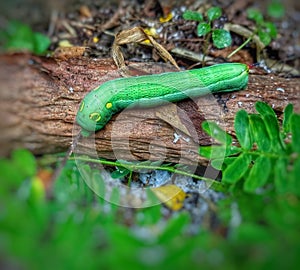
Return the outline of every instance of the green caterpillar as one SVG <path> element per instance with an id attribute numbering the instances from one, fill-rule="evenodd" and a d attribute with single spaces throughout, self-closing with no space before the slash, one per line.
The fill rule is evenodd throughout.
<path id="1" fill-rule="evenodd" d="M 183 99 L 196 97 L 211 93 L 236 91 L 244 89 L 247 86 L 249 69 L 247 65 L 239 63 L 225 63 L 203 68 L 185 71 L 173 72 L 135 77 L 125 78 L 121 78 L 106 82 L 86 95 L 80 105 L 76 118 L 77 123 L 82 127 L 81 135 L 88 137 L 91 133 L 102 129 L 114 114 L 127 107 L 140 107 L 144 108 L 157 106 L 169 102 L 175 102 Z"/>

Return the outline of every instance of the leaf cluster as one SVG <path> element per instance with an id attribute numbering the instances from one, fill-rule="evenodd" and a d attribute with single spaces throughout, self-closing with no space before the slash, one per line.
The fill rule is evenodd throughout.
<path id="1" fill-rule="evenodd" d="M 10 159 L 0 159 L 0 176 L 1 182 L 0 205 L 6 207 L 1 207 L 0 230 L 1 245 L 0 252 L 2 263 L 8 266 L 27 269 L 54 269 L 152 269 L 152 263 L 146 254 L 150 252 L 156 256 L 156 249 L 163 250 L 164 256 L 154 262 L 154 266 L 159 265 L 164 269 L 189 262 L 192 249 L 196 247 L 196 242 L 192 243 L 189 248 L 184 245 L 178 246 L 191 219 L 186 213 L 181 213 L 166 221 L 161 220 L 161 205 L 157 205 L 147 209 L 136 210 L 135 215 L 132 216 L 132 209 L 119 208 L 96 196 L 86 185 L 79 172 L 74 161 L 69 161 L 55 183 L 51 200 L 46 199 L 43 183 L 37 191 L 35 183 L 37 177 L 38 166 L 35 158 L 28 150 L 18 150 L 13 152 Z M 88 168 L 87 172 L 92 176 L 99 173 L 98 169 Z M 173 254 L 178 252 L 185 254 L 174 261 Z M 128 227 L 128 222 L 133 224 L 134 228 Z M 38 191 L 40 196 L 35 196 Z"/>
<path id="2" fill-rule="evenodd" d="M 217 7 L 210 7 L 204 15 L 198 12 L 188 10 L 183 13 L 183 18 L 187 20 L 194 20 L 200 23 L 198 24 L 197 29 L 197 34 L 200 38 L 202 36 L 206 36 L 209 38 L 208 34 L 212 34 L 213 45 L 220 49 L 227 47 L 231 45 L 232 41 L 230 33 L 226 30 L 222 29 L 215 29 L 213 26 L 213 22 L 218 19 L 222 16 L 222 12 L 221 8 Z"/>
<path id="3" fill-rule="evenodd" d="M 255 23 L 255 31 L 253 31 L 257 34 L 261 41 L 265 46 L 269 45 L 271 41 L 277 37 L 277 29 L 274 23 L 265 20 L 261 12 L 258 10 L 254 8 L 251 8 L 247 9 L 247 15 L 248 19 L 253 20 Z"/>
<path id="4" fill-rule="evenodd" d="M 24 50 L 38 54 L 44 54 L 51 42 L 48 37 L 38 32 L 34 32 L 29 26 L 18 21 L 10 21 L 4 29 L 0 29 L 0 43 L 4 50 L 9 51 L 24 51 Z"/>
<path id="5" fill-rule="evenodd" d="M 234 142 L 233 137 L 224 131 L 214 123 L 206 122 L 203 123 L 203 129 L 212 137 L 222 144 L 215 146 L 200 147 L 200 154 L 205 157 L 211 159 L 212 166 L 222 171 L 222 182 L 234 186 L 239 183 L 243 185 L 243 191 L 250 193 L 261 193 L 266 192 L 269 188 L 274 190 L 280 194 L 285 194 L 290 193 L 300 195 L 300 183 L 299 179 L 300 169 L 300 115 L 293 113 L 293 107 L 291 103 L 285 108 L 283 122 L 281 127 L 274 111 L 268 104 L 258 101 L 255 105 L 258 114 L 248 114 L 244 109 L 237 112 L 234 123 L 235 133 L 239 146 Z"/>

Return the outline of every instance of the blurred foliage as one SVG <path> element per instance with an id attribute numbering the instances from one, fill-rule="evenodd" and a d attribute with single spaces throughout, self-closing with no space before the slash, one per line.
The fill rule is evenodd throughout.
<path id="1" fill-rule="evenodd" d="M 253 20 L 255 23 L 255 28 L 254 33 L 257 34 L 262 43 L 266 46 L 270 44 L 270 42 L 276 38 L 277 36 L 277 28 L 273 22 L 267 21 L 264 18 L 263 14 L 257 9 L 253 8 L 249 8 L 248 10 L 247 8 L 247 15 L 248 19 Z"/>
<path id="2" fill-rule="evenodd" d="M 48 37 L 38 32 L 34 32 L 29 26 L 18 21 L 9 21 L 5 28 L 0 30 L 0 43 L 2 50 L 9 51 L 27 51 L 32 52 L 37 54 L 41 54 L 45 53 L 51 42 Z"/>
<path id="3" fill-rule="evenodd" d="M 210 269 L 220 268 L 231 269 L 273 269 L 294 268 L 299 264 L 300 234 L 298 229 L 300 225 L 300 205 L 298 191 L 279 194 L 268 188 L 262 193 L 248 193 L 243 190 L 242 181 L 237 182 L 234 190 L 224 199 L 218 203 L 217 216 L 221 218 L 211 230 L 200 228 L 198 233 L 192 235 L 188 229 L 191 222 L 189 214 L 183 210 L 168 219 L 162 215 L 163 207 L 159 205 L 143 209 L 127 209 L 111 204 L 94 195 L 82 179 L 74 161 L 69 161 L 53 187 L 53 195 L 49 198 L 40 171 L 48 168 L 38 168 L 36 158 L 28 150 L 16 150 L 12 154 L 10 159 L 0 159 L 1 194 L 0 199 L 1 210 L 0 215 L 0 250 L 1 266 L 8 268 L 13 267 L 25 269 L 101 269 L 180 269 L 188 267 Z M 128 210 L 132 215 L 128 221 Z M 91 174 L 95 168 L 90 167 Z"/>
<path id="4" fill-rule="evenodd" d="M 271 0 L 267 7 L 267 14 L 271 17 L 276 19 L 280 19 L 284 17 L 285 13 L 285 9 L 283 4 L 281 0 Z"/>

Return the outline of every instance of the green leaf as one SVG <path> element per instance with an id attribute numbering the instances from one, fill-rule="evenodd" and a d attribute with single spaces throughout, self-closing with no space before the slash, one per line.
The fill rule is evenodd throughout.
<path id="1" fill-rule="evenodd" d="M 275 23 L 269 22 L 265 22 L 263 25 L 267 32 L 273 40 L 274 39 L 277 37 L 277 29 L 275 25 L 273 24 Z"/>
<path id="2" fill-rule="evenodd" d="M 258 10 L 254 8 L 250 8 L 248 9 L 247 10 L 247 17 L 252 20 L 254 20 L 259 26 L 263 21 L 263 17 L 262 13 Z"/>
<path id="3" fill-rule="evenodd" d="M 298 153 L 300 153 L 300 115 L 298 114 L 294 114 L 291 116 L 291 120 L 290 122 L 291 126 L 292 138 L 292 142 L 293 150 Z"/>
<path id="4" fill-rule="evenodd" d="M 232 145 L 231 146 L 227 146 L 226 149 L 226 156 L 236 155 L 237 154 L 242 152 L 242 149 L 239 147 Z"/>
<path id="5" fill-rule="evenodd" d="M 264 122 L 270 138 L 271 146 L 274 152 L 279 152 L 283 150 L 284 149 L 284 145 L 281 138 L 279 126 L 278 121 L 276 117 L 272 115 L 268 115 L 264 117 Z"/>
<path id="6" fill-rule="evenodd" d="M 222 11 L 220 7 L 212 7 L 208 9 L 207 12 L 207 16 L 210 22 L 211 21 L 212 21 L 217 19 L 221 17 L 222 13 Z"/>
<path id="7" fill-rule="evenodd" d="M 234 162 L 235 161 L 237 157 L 226 157 L 224 160 L 224 164 L 227 166 Z"/>
<path id="8" fill-rule="evenodd" d="M 247 192 L 255 192 L 258 188 L 264 186 L 267 181 L 270 175 L 271 171 L 271 161 L 268 157 L 262 156 L 261 156 L 256 159 L 254 164 L 250 171 L 250 172 L 244 184 L 244 190 Z"/>
<path id="9" fill-rule="evenodd" d="M 22 51 L 26 50 L 32 52 L 39 54 L 44 53 L 46 49 L 47 49 L 51 42 L 49 38 L 42 34 L 37 32 L 33 32 L 31 28 L 27 25 L 16 21 L 11 21 L 2 32 L 6 35 L 3 35 L 5 44 L 3 45 L 7 50 Z"/>
<path id="10" fill-rule="evenodd" d="M 135 218 L 136 218 L 136 220 L 137 224 L 141 226 L 154 225 L 158 223 L 162 217 L 161 210 L 162 206 L 163 205 L 159 204 L 147 208 L 139 209 Z M 153 193 L 153 192 L 148 193 L 151 194 L 155 196 Z"/>
<path id="11" fill-rule="evenodd" d="M 211 31 L 211 27 L 210 24 L 203 22 L 202 22 L 198 24 L 197 29 L 197 34 L 199 37 L 204 36 Z"/>
<path id="12" fill-rule="evenodd" d="M 273 235 L 269 232 L 267 227 L 264 226 L 259 224 L 251 223 L 244 222 L 238 227 L 234 231 L 231 236 L 231 240 L 235 241 L 238 243 L 247 243 L 247 245 L 252 246 L 250 245 L 261 246 L 258 244 L 262 244 L 265 245 L 273 239 Z"/>
<path id="13" fill-rule="evenodd" d="M 190 216 L 186 213 L 182 212 L 180 215 L 170 220 L 167 225 L 165 229 L 159 237 L 159 243 L 166 243 L 168 242 L 179 234 L 181 234 L 183 230 L 186 226 L 190 220 Z"/>
<path id="14" fill-rule="evenodd" d="M 203 17 L 201 13 L 195 11 L 187 10 L 183 13 L 183 18 L 187 20 L 190 20 L 201 21 L 199 22 L 203 21 Z"/>
<path id="15" fill-rule="evenodd" d="M 13 162 L 15 165 L 16 166 L 15 169 L 20 172 L 26 177 L 31 177 L 35 175 L 36 173 L 36 162 L 35 158 L 31 152 L 25 149 L 19 149 L 21 150 L 16 150 L 12 152 L 12 158 Z"/>
<path id="16" fill-rule="evenodd" d="M 38 32 L 34 33 L 34 52 L 37 54 L 41 54 L 45 52 L 47 50 L 51 43 L 51 40 L 46 36 L 40 33 L 36 33 Z"/>
<path id="17" fill-rule="evenodd" d="M 283 4 L 279 1 L 272 1 L 267 7 L 267 11 L 268 15 L 274 18 L 278 19 L 283 17 L 285 13 L 285 9 Z"/>
<path id="18" fill-rule="evenodd" d="M 248 153 L 243 153 L 235 159 L 232 163 L 227 166 L 223 174 L 222 181 L 225 183 L 233 184 L 239 181 L 247 171 L 249 167 L 249 165 L 251 161 L 251 155 L 247 154 Z"/>
<path id="19" fill-rule="evenodd" d="M 10 160 L 2 159 L 0 161 L 0 180 L 1 184 L 0 195 L 6 189 L 10 189 L 13 188 L 18 185 L 27 177 L 23 175 L 22 174 L 15 166 Z"/>
<path id="20" fill-rule="evenodd" d="M 271 40 L 271 38 L 270 34 L 263 30 L 258 30 L 258 34 L 259 38 L 264 45 L 266 46 L 270 44 Z"/>
<path id="21" fill-rule="evenodd" d="M 217 29 L 212 31 L 212 37 L 214 45 L 215 46 L 219 49 L 221 49 L 230 46 L 232 42 L 232 40 L 231 36 L 229 32 L 223 29 Z"/>
<path id="22" fill-rule="evenodd" d="M 270 151 L 271 145 L 271 143 L 269 135 L 263 120 L 260 115 L 254 114 L 250 114 L 252 115 L 249 115 L 250 124 L 251 132 L 253 136 L 253 141 L 256 142 L 257 146 L 260 151 L 266 152 Z"/>
<path id="23" fill-rule="evenodd" d="M 208 159 L 217 159 L 215 158 L 221 159 L 231 155 L 233 155 L 241 152 L 241 148 L 234 146 L 230 146 L 226 147 L 225 145 L 218 146 L 212 145 L 214 146 L 200 146 L 199 149 L 199 154 L 204 157 Z"/>
<path id="24" fill-rule="evenodd" d="M 252 148 L 253 141 L 252 140 L 252 136 L 249 123 L 249 117 L 246 111 L 245 110 L 241 110 L 237 112 L 235 117 L 234 126 L 237 138 L 242 148 L 246 149 L 248 150 Z"/>
<path id="25" fill-rule="evenodd" d="M 33 33 L 29 26 L 20 24 L 18 28 L 16 28 L 14 33 L 11 33 L 11 34 L 5 45 L 6 49 L 10 50 L 14 50 L 18 51 L 23 50 L 33 51 L 34 47 L 33 40 Z M 12 31 L 14 27 L 12 27 L 11 31 Z"/>
<path id="26" fill-rule="evenodd" d="M 255 104 L 255 107 L 258 113 L 260 113 L 263 117 L 269 114 L 270 114 L 276 117 L 276 115 L 274 111 L 267 103 L 259 101 L 258 100 Z"/>
<path id="27" fill-rule="evenodd" d="M 111 177 L 114 179 L 122 178 L 123 177 L 129 174 L 130 172 L 131 171 L 126 168 L 122 167 L 117 167 L 117 170 L 116 170 L 111 173 Z"/>
<path id="28" fill-rule="evenodd" d="M 286 160 L 282 158 L 278 158 L 276 162 L 274 168 L 274 180 L 276 191 L 279 193 L 284 193 L 288 191 L 288 186 L 287 181 L 288 177 L 287 166 Z"/>
<path id="29" fill-rule="evenodd" d="M 100 171 L 96 170 L 98 171 L 91 170 L 93 171 L 89 170 L 92 168 L 90 168 L 84 167 L 85 173 L 89 174 L 88 178 L 85 178 L 85 182 L 88 186 L 93 192 L 94 193 L 98 195 L 96 196 L 105 197 L 106 195 L 106 183 L 101 174 Z"/>
<path id="30" fill-rule="evenodd" d="M 206 121 L 205 120 L 202 124 L 202 128 L 206 133 L 219 142 L 224 144 L 227 146 L 231 144 L 232 142 L 232 137 L 222 129 L 214 122 Z"/>
<path id="31" fill-rule="evenodd" d="M 212 160 L 211 159 L 211 163 L 212 167 L 216 169 L 216 170 L 220 170 L 220 171 L 224 169 L 227 166 L 233 162 L 236 158 L 236 157 L 223 157 L 219 159 L 217 158 L 216 158 Z M 242 150 L 239 147 L 240 151 Z"/>
<path id="32" fill-rule="evenodd" d="M 211 161 L 211 166 L 215 169 L 221 171 L 223 167 L 224 161 L 223 157 L 222 159 L 215 159 Z"/>
<path id="33" fill-rule="evenodd" d="M 256 110 L 261 114 L 263 120 L 270 138 L 271 145 L 272 149 L 276 152 L 280 151 L 284 148 L 280 133 L 279 125 L 278 122 L 277 117 L 274 111 L 267 103 L 261 102 L 257 102 L 255 105 Z"/>
<path id="34" fill-rule="evenodd" d="M 295 161 L 292 172 L 289 175 L 289 179 L 290 187 L 289 191 L 292 193 L 297 195 L 300 196 L 300 182 L 299 178 L 300 172 L 300 157 L 297 157 L 299 158 Z"/>
<path id="35" fill-rule="evenodd" d="M 284 110 L 283 123 L 282 122 L 284 132 L 286 133 L 290 132 L 290 121 L 291 117 L 293 114 L 293 103 L 292 105 L 291 103 L 287 105 Z"/>
<path id="36" fill-rule="evenodd" d="M 227 150 L 223 148 L 225 147 L 215 146 L 200 146 L 199 149 L 199 154 L 204 157 L 208 159 L 220 158 L 221 155 L 221 158 L 225 156 L 225 151 Z"/>

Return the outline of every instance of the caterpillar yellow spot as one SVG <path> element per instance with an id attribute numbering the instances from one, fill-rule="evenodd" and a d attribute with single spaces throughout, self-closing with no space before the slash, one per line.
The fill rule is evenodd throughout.
<path id="1" fill-rule="evenodd" d="M 80 106 L 79 111 L 82 112 L 84 108 L 85 104 L 83 100 Z"/>
<path id="2" fill-rule="evenodd" d="M 93 114 L 92 112 L 89 116 L 90 120 L 95 121 L 93 122 L 97 122 L 100 121 L 101 117 L 101 115 L 99 113 L 95 112 Z"/>
<path id="3" fill-rule="evenodd" d="M 112 104 L 113 103 L 109 102 L 107 103 L 106 104 L 106 108 L 108 109 L 112 108 Z"/>

